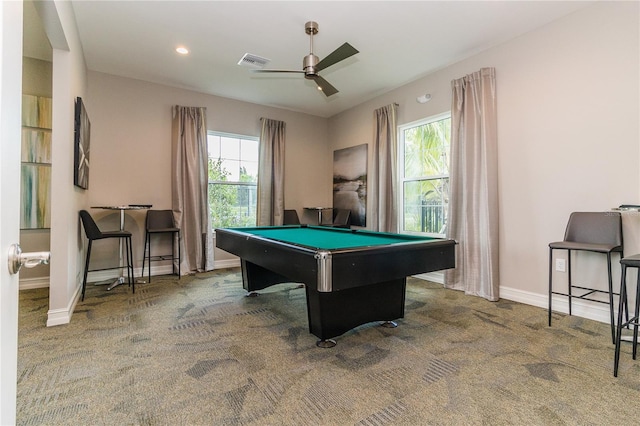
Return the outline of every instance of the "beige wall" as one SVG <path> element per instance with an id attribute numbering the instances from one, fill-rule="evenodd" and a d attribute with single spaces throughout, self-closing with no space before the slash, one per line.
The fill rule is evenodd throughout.
<path id="1" fill-rule="evenodd" d="M 77 214 L 78 209 L 100 204 L 151 203 L 156 208 L 170 208 L 170 133 L 172 104 L 207 107 L 209 130 L 258 136 L 260 116 L 287 121 L 286 178 L 286 208 L 295 208 L 301 215 L 304 205 L 331 205 L 332 150 L 371 142 L 373 109 L 397 101 L 400 124 L 448 111 L 450 102 L 450 81 L 485 66 L 496 67 L 498 84 L 501 263 L 501 297 L 541 306 L 547 305 L 547 243 L 562 237 L 569 212 L 579 210 L 605 210 L 623 203 L 640 203 L 638 104 L 638 4 L 602 2 L 514 40 L 429 75 L 327 120 L 313 116 L 92 72 L 85 76 L 80 45 L 63 2 L 54 2 L 62 11 L 62 27 L 70 33 L 69 51 L 54 50 L 54 151 L 52 224 L 52 276 L 49 324 L 61 323 L 70 317 L 80 282 L 82 250 Z M 72 187 L 73 97 L 84 97 L 92 124 L 90 184 L 87 192 Z M 135 256 L 140 265 L 143 215 L 130 214 L 128 224 L 134 232 Z M 95 210 L 103 225 L 117 225 L 117 217 Z M 587 258 L 582 267 L 600 273 L 599 263 Z M 415 97 L 429 92 L 433 98 L 428 104 L 416 104 Z M 639 238 L 627 245 L 640 248 Z"/>
<path id="2" fill-rule="evenodd" d="M 154 209 L 171 209 L 171 109 L 173 105 L 207 107 L 207 125 L 209 130 L 259 137 L 261 116 L 287 122 L 285 165 L 285 208 L 296 209 L 301 216 L 305 205 L 331 205 L 331 175 L 326 172 L 331 169 L 331 154 L 327 145 L 326 119 L 279 109 L 199 93 L 95 72 L 89 72 L 89 88 L 86 104 L 91 123 L 91 166 L 88 195 L 88 205 L 152 204 Z M 134 255 L 137 268 L 141 266 L 144 238 L 144 211 L 134 211 L 126 217 L 127 229 L 133 231 Z M 90 210 L 99 220 L 99 225 L 107 229 L 118 226 L 118 213 L 99 210 Z M 104 250 L 95 256 L 97 262 L 108 257 L 110 249 L 103 243 Z M 221 251 L 215 251 L 215 263 L 232 257 Z"/>
<path id="3" fill-rule="evenodd" d="M 500 276 L 502 297 L 540 306 L 547 305 L 548 267 L 548 242 L 562 239 L 569 214 L 573 211 L 604 211 L 624 203 L 640 203 L 639 63 L 638 2 L 617 3 L 601 2 L 535 31 L 448 67 L 331 118 L 329 124 L 329 139 L 332 150 L 371 141 L 374 109 L 396 101 L 399 105 L 399 124 L 411 122 L 450 110 L 450 81 L 484 67 L 495 67 L 497 76 L 498 110 L 500 221 Z M 588 276 L 605 277 L 601 259 L 588 259 L 579 264 Z M 606 320 L 606 305 L 587 308 L 582 314 Z M 640 252 L 637 236 L 627 232 L 627 252 Z M 418 104 L 414 98 L 425 93 L 433 95 L 430 103 Z M 557 274 L 558 284 L 566 280 L 566 274 Z"/>
<path id="4" fill-rule="evenodd" d="M 34 3 L 44 22 L 45 30 L 53 48 L 52 91 L 53 128 L 52 133 L 52 179 L 50 291 L 47 325 L 65 324 L 70 321 L 78 297 L 82 259 L 82 245 L 77 211 L 84 205 L 86 197 L 85 193 L 73 186 L 73 157 L 74 99 L 78 96 L 84 97 L 86 89 L 86 68 L 83 52 L 78 36 L 74 13 L 70 3 L 62 1 Z"/>

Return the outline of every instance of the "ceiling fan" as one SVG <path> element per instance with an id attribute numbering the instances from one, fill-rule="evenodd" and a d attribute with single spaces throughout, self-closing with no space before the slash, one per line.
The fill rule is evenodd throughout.
<path id="1" fill-rule="evenodd" d="M 360 52 L 346 42 L 320 61 L 313 53 L 313 36 L 318 33 L 319 28 L 317 23 L 311 20 L 305 24 L 305 31 L 310 37 L 310 53 L 303 58 L 303 70 L 280 70 L 272 69 L 252 70 L 253 72 L 266 73 L 303 73 L 305 78 L 314 80 L 318 88 L 328 97 L 339 91 L 318 74 L 318 72 L 354 55 Z"/>

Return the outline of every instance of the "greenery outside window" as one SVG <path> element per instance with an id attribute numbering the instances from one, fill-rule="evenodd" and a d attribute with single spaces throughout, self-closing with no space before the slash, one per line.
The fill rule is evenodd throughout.
<path id="1" fill-rule="evenodd" d="M 399 223 L 401 232 L 430 234 L 436 236 L 444 235 L 447 222 L 447 214 L 449 198 L 449 165 L 451 120 L 450 113 L 440 115 L 399 127 L 400 195 Z"/>
<path id="2" fill-rule="evenodd" d="M 259 139 L 255 137 L 236 135 L 214 132 L 208 132 L 208 197 L 212 229 L 232 227 L 256 226 L 258 159 Z"/>

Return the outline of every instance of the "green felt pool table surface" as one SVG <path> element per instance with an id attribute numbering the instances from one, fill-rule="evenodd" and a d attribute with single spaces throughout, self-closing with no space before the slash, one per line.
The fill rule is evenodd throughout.
<path id="1" fill-rule="evenodd" d="M 334 250 L 352 248 L 420 242 L 426 242 L 439 239 L 431 237 L 388 233 L 315 226 L 304 226 L 294 225 L 292 226 L 244 228 L 237 228 L 233 230 L 257 236 L 287 243 L 316 249 L 329 250 Z"/>

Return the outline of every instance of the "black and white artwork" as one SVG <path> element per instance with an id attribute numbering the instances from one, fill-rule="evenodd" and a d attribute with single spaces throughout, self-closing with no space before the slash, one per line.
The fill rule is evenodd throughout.
<path id="1" fill-rule="evenodd" d="M 81 98 L 77 96 L 75 106 L 74 144 L 75 145 L 74 154 L 74 184 L 79 187 L 84 189 L 88 189 L 89 174 L 90 134 L 90 121 L 85 107 Z"/>
<path id="2" fill-rule="evenodd" d="M 367 144 L 364 144 L 334 151 L 333 180 L 333 209 L 347 209 L 351 211 L 351 225 L 364 227 L 366 224 L 366 204 L 367 182 Z"/>

